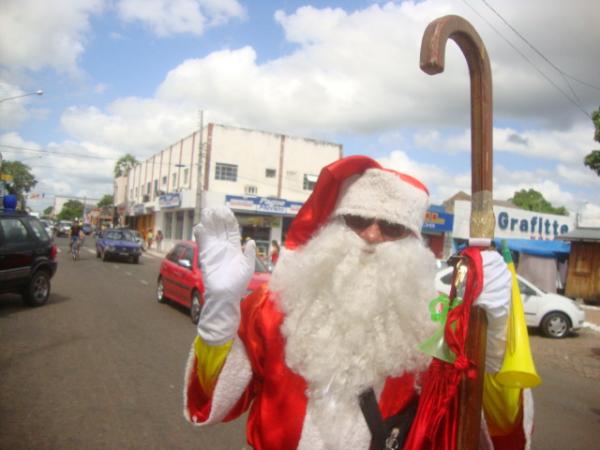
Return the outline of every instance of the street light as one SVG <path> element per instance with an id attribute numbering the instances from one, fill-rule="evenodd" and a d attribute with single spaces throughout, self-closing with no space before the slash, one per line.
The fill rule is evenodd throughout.
<path id="1" fill-rule="evenodd" d="M 16 96 L 4 98 L 5 99 L 0 99 L 0 103 L 6 101 L 20 98 L 33 95 L 38 95 L 40 96 L 44 94 L 43 90 L 37 90 L 37 91 L 24 94 Z"/>

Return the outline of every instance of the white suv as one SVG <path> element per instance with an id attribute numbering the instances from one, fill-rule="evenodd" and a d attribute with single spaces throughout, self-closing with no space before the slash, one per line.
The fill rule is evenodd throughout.
<path id="1" fill-rule="evenodd" d="M 546 293 L 521 276 L 517 275 L 527 325 L 531 327 L 539 327 L 543 335 L 552 338 L 564 338 L 572 331 L 579 329 L 583 325 L 585 318 L 585 313 L 582 308 L 571 299 L 558 294 Z M 449 295 L 452 280 L 453 268 L 448 267 L 437 272 L 435 280 L 436 291 Z"/>

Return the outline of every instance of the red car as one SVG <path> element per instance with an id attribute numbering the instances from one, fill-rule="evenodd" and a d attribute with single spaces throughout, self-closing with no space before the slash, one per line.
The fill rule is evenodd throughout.
<path id="1" fill-rule="evenodd" d="M 169 300 L 190 308 L 190 315 L 193 323 L 197 323 L 204 303 L 204 287 L 198 255 L 198 247 L 194 241 L 182 241 L 177 243 L 162 261 L 157 282 L 157 300 L 161 303 Z M 256 257 L 255 270 L 247 289 L 247 294 L 269 281 L 270 273 L 264 264 Z"/>

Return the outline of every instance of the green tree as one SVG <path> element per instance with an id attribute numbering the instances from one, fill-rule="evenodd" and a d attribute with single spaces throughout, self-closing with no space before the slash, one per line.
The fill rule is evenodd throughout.
<path id="1" fill-rule="evenodd" d="M 77 200 L 69 200 L 63 205 L 62 209 L 58 215 L 58 220 L 72 220 L 76 218 L 82 218 L 84 209 L 84 204 Z"/>
<path id="2" fill-rule="evenodd" d="M 114 174 L 115 178 L 121 176 L 126 175 L 129 171 L 132 168 L 139 164 L 136 158 L 132 154 L 127 153 L 118 160 L 115 164 L 114 170 Z"/>
<path id="3" fill-rule="evenodd" d="M 548 213 L 563 215 L 568 215 L 568 210 L 564 207 L 555 207 L 543 197 L 541 193 L 533 189 L 526 190 L 522 189 L 514 194 L 513 198 L 508 199 L 517 206 L 524 209 L 537 212 Z"/>
<path id="4" fill-rule="evenodd" d="M 31 169 L 28 165 L 24 164 L 19 161 L 3 161 L 1 168 L 2 173 L 12 176 L 12 180 L 8 184 L 8 189 L 10 193 L 16 195 L 22 206 L 24 209 L 25 203 L 24 201 L 26 192 L 27 194 L 37 183 L 35 176 L 31 173 Z"/>
<path id="5" fill-rule="evenodd" d="M 600 150 L 592 150 L 584 159 L 584 164 L 588 167 L 596 172 L 599 177 L 600 175 Z M 592 120 L 594 124 L 595 128 L 594 140 L 600 143 L 600 108 L 592 113 Z"/>
<path id="6" fill-rule="evenodd" d="M 107 206 L 112 206 L 113 204 L 113 196 L 109 194 L 105 194 L 100 200 L 97 204 L 97 207 L 101 208 Z"/>
<path id="7" fill-rule="evenodd" d="M 48 206 L 50 207 L 45 208 L 43 212 L 44 217 L 45 216 L 49 216 L 51 215 L 53 211 L 53 207 L 52 206 Z"/>

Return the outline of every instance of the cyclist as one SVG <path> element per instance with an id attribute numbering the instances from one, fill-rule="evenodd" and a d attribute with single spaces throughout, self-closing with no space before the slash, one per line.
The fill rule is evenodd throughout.
<path id="1" fill-rule="evenodd" d="M 71 227 L 70 232 L 70 242 L 71 250 L 73 255 L 73 259 L 76 259 L 79 255 L 79 250 L 83 233 L 81 224 L 79 219 L 75 219 Z"/>

